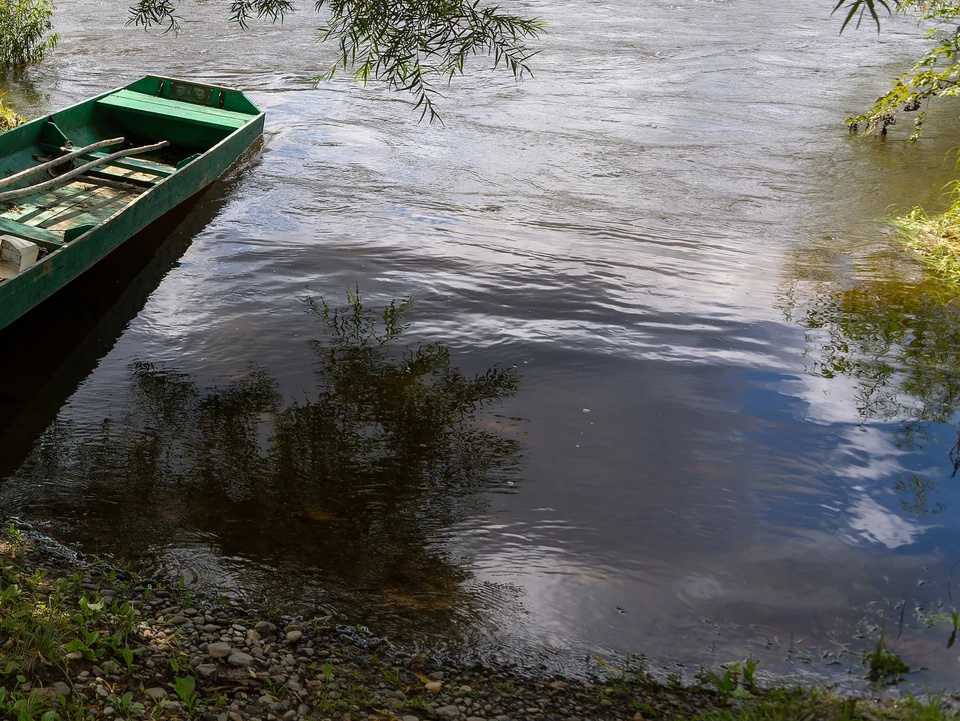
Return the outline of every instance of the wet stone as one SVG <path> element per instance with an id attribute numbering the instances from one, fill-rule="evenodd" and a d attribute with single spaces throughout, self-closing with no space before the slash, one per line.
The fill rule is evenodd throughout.
<path id="1" fill-rule="evenodd" d="M 207 648 L 207 654 L 213 658 L 224 658 L 229 657 L 233 652 L 233 648 L 227 643 L 219 642 L 209 644 Z"/>
<path id="2" fill-rule="evenodd" d="M 254 661 L 253 657 L 247 653 L 237 652 L 230 655 L 226 661 L 231 665 L 241 667 L 248 667 L 252 665 Z"/>

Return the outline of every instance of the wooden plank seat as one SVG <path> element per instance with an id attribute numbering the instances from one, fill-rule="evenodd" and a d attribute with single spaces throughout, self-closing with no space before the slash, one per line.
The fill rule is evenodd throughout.
<path id="1" fill-rule="evenodd" d="M 158 163 L 127 157 L 112 161 L 103 168 L 114 167 L 129 171 L 133 171 L 157 177 L 158 180 L 168 176 L 175 172 L 176 168 Z M 107 157 L 109 153 L 101 151 L 94 151 L 81 156 L 81 162 L 86 162 Z"/>
<path id="2" fill-rule="evenodd" d="M 250 119 L 250 115 L 221 109 L 187 103 L 149 95 L 124 89 L 95 101 L 98 106 L 140 115 L 159 117 L 185 121 L 191 124 L 231 132 L 244 126 Z"/>

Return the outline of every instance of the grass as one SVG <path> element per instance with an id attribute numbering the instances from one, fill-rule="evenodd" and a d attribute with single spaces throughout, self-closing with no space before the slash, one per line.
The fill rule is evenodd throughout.
<path id="1" fill-rule="evenodd" d="M 3 132 L 26 122 L 26 119 L 12 110 L 3 103 L 2 98 L 0 98 L 0 132 Z"/>
<path id="2" fill-rule="evenodd" d="M 66 577 L 50 578 L 45 571 L 31 570 L 30 546 L 15 527 L 0 531 L 0 718 L 21 721 L 63 721 L 92 718 L 82 703 L 51 692 L 58 682 L 73 687 L 69 663 L 115 665 L 119 669 L 126 669 L 129 682 L 141 685 L 133 663 L 134 657 L 131 643 L 137 621 L 136 612 L 129 602 L 121 602 L 83 588 L 81 574 L 76 572 Z M 139 716 L 145 706 L 134 701 L 132 693 L 120 691 L 113 701 L 125 716 Z M 190 709 L 195 705 L 196 698 L 189 681 L 181 681 L 176 691 Z M 112 572 L 106 580 L 114 587 L 123 587 Z"/>
<path id="3" fill-rule="evenodd" d="M 953 282 L 960 283 L 960 196 L 955 189 L 950 207 L 943 213 L 929 215 L 922 208 L 916 207 L 908 213 L 891 219 L 892 224 L 898 229 L 901 240 L 904 246 L 915 253 L 923 262 L 940 274 Z"/>
<path id="4" fill-rule="evenodd" d="M 882 684 L 894 683 L 900 680 L 904 674 L 909 672 L 909 666 L 897 655 L 886 648 L 883 636 L 881 636 L 873 652 L 865 655 L 865 661 L 868 668 L 867 678 L 873 683 Z"/>

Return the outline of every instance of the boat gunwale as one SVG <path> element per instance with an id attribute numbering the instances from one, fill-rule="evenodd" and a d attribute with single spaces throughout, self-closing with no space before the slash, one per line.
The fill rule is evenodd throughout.
<path id="1" fill-rule="evenodd" d="M 111 215 L 106 217 L 82 234 L 59 248 L 46 253 L 43 257 L 43 261 L 57 256 L 85 240 L 93 233 L 116 217 L 131 210 L 135 205 L 172 179 L 177 177 L 184 170 L 228 142 L 237 134 L 242 132 L 251 124 L 264 117 L 266 112 L 247 98 L 250 103 L 259 110 L 256 114 L 242 113 L 249 115 L 249 120 L 241 126 L 230 132 L 214 145 L 193 157 L 191 161 L 185 165 L 177 168 L 171 173 L 136 195 L 134 199 Z M 133 83 L 115 88 L 44 115 L 8 131 L 13 133 L 37 123 L 51 122 L 56 114 L 68 111 L 97 101 L 120 91 L 129 89 L 131 85 L 146 78 L 154 78 L 158 80 L 189 83 L 239 93 L 246 98 L 246 94 L 238 89 L 157 75 L 147 75 Z M 17 275 L 27 275 L 39 268 L 40 262 Z"/>

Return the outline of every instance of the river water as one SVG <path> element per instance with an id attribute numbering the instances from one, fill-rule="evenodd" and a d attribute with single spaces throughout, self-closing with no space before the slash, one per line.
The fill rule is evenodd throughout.
<path id="1" fill-rule="evenodd" d="M 57 539 L 245 603 L 326 613 L 403 638 L 455 638 L 478 648 L 562 665 L 590 655 L 641 653 L 671 669 L 755 657 L 770 671 L 858 677 L 859 650 L 875 643 L 879 629 L 912 666 L 930 667 L 913 680 L 952 683 L 957 652 L 946 649 L 949 623 L 924 630 L 924 615 L 951 601 L 950 572 L 960 558 L 960 491 L 949 452 L 957 439 L 959 297 L 902 252 L 881 217 L 893 207 L 941 207 L 959 124 L 946 111 L 937 116 L 921 144 L 851 138 L 841 120 L 866 106 L 923 46 L 909 22 L 841 36 L 823 1 L 527 3 L 520 9 L 549 21 L 530 80 L 480 71 L 444 89 L 443 125 L 422 124 L 404 97 L 341 79 L 312 90 L 312 80 L 334 60 L 333 50 L 312 43 L 317 18 L 306 9 L 277 27 L 230 28 L 220 3 L 186 3 L 179 37 L 126 27 L 123 1 L 61 0 L 56 9 L 62 43 L 46 62 L 6 81 L 9 104 L 33 117 L 152 72 L 238 86 L 268 112 L 265 138 L 202 197 L 53 310 L 8 334 L 2 356 L 32 384 L 5 377 L 8 410 L 0 450 L 0 507 Z M 437 426 L 395 378 L 380 384 L 324 359 L 336 335 L 304 301 L 308 296 L 341 309 L 356 286 L 369 310 L 411 297 L 410 326 L 393 346 L 444 345 L 451 361 L 416 387 L 422 403 L 460 402 L 457 423 Z M 458 395 L 473 376 L 495 367 L 519 374 L 494 376 L 475 415 Z M 347 388 L 384 389 L 373 415 Z"/>

